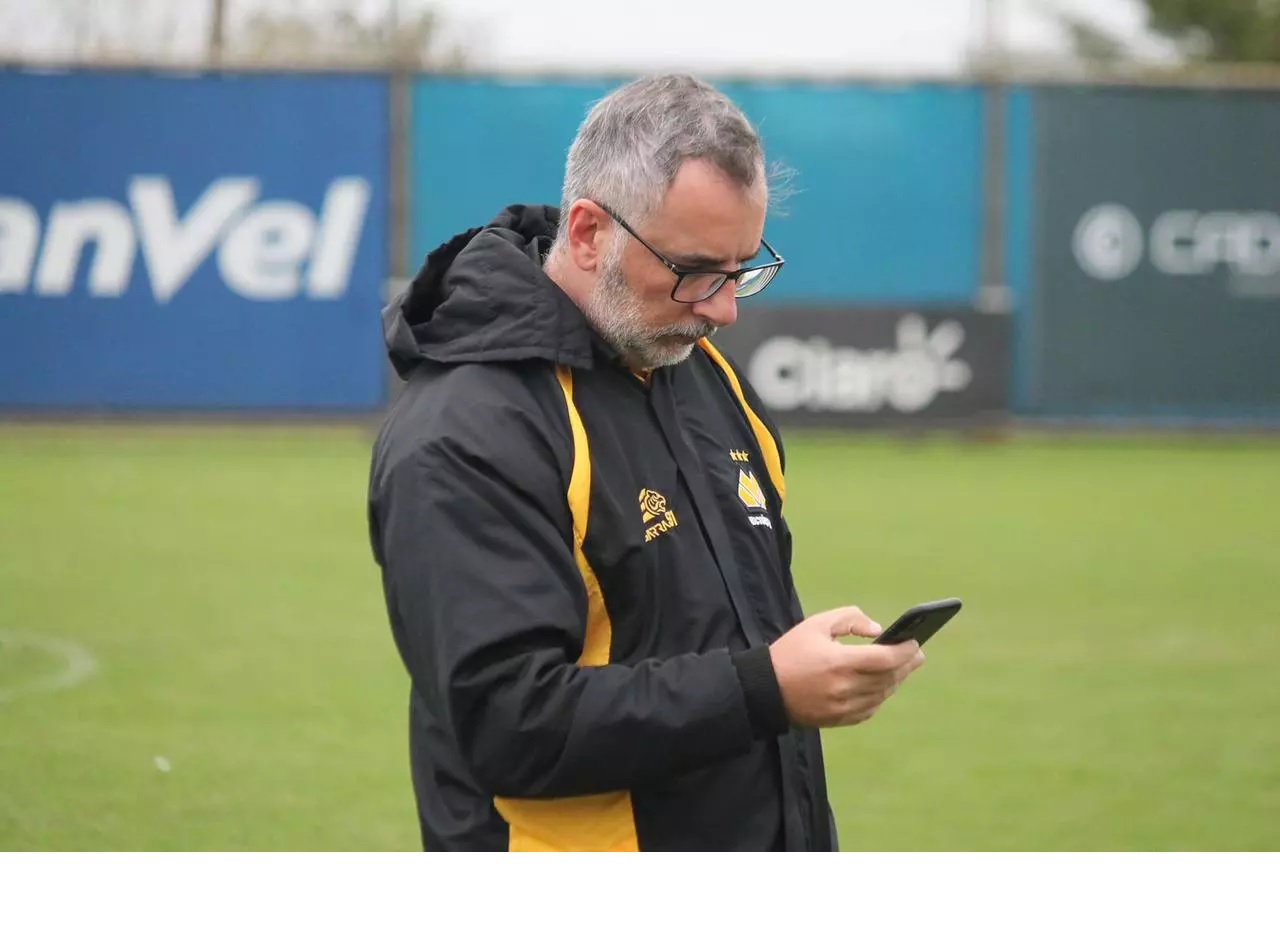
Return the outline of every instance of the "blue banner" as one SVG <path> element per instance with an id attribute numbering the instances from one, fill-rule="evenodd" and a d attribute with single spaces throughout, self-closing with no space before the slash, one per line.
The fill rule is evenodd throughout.
<path id="1" fill-rule="evenodd" d="M 771 301 L 795 303 L 912 303 L 971 304 L 979 287 L 982 197 L 982 94 L 974 87 L 923 84 L 896 86 L 806 83 L 728 82 L 718 85 L 737 101 L 763 134 L 768 159 L 794 170 L 793 195 L 770 214 L 766 235 L 789 263 L 767 294 Z M 523 81 L 474 78 L 423 77 L 415 84 L 412 167 L 414 207 L 410 265 L 454 233 L 487 222 L 510 202 L 558 203 L 566 152 L 589 107 L 618 83 L 594 81 Z"/>
<path id="2" fill-rule="evenodd" d="M 0 407 L 35 409 L 216 409 L 343 410 L 376 408 L 385 398 L 386 379 L 378 313 L 386 268 L 387 88 L 383 78 L 351 75 L 170 76 L 126 73 L 0 74 Z"/>

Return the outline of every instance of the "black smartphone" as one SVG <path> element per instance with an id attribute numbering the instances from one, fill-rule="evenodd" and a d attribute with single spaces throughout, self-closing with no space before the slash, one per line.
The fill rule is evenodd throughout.
<path id="1" fill-rule="evenodd" d="M 894 644 L 914 639 L 921 646 L 959 612 L 962 606 L 961 599 L 950 598 L 921 604 L 910 608 L 896 621 L 881 633 L 873 642 L 877 644 Z"/>

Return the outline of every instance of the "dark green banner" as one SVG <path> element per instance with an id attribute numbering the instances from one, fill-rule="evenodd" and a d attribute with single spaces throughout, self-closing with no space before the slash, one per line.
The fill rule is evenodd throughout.
<path id="1" fill-rule="evenodd" d="M 1022 339 L 1025 407 L 1036 414 L 1069 415 L 1280 418 L 1280 93 L 1203 90 L 1066 87 L 1038 90 L 1035 111 L 1035 288 Z"/>

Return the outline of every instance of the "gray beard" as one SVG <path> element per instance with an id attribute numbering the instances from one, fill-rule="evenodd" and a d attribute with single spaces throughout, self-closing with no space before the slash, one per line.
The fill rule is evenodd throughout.
<path id="1" fill-rule="evenodd" d="M 599 278 L 582 310 L 601 337 L 631 366 L 640 369 L 651 369 L 678 364 L 689 357 L 694 347 L 693 341 L 713 335 L 718 327 L 705 321 L 654 327 L 648 324 L 642 299 L 627 285 L 616 257 L 610 256 L 603 262 Z M 679 336 L 691 342 L 670 343 L 663 340 Z"/>

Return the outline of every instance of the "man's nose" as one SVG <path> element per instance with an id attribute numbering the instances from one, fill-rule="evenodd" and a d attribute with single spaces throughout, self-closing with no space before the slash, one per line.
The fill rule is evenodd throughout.
<path id="1" fill-rule="evenodd" d="M 737 317 L 736 295 L 733 281 L 727 281 L 716 293 L 709 298 L 694 305 L 694 311 L 696 315 L 718 327 L 725 327 L 734 323 Z"/>

